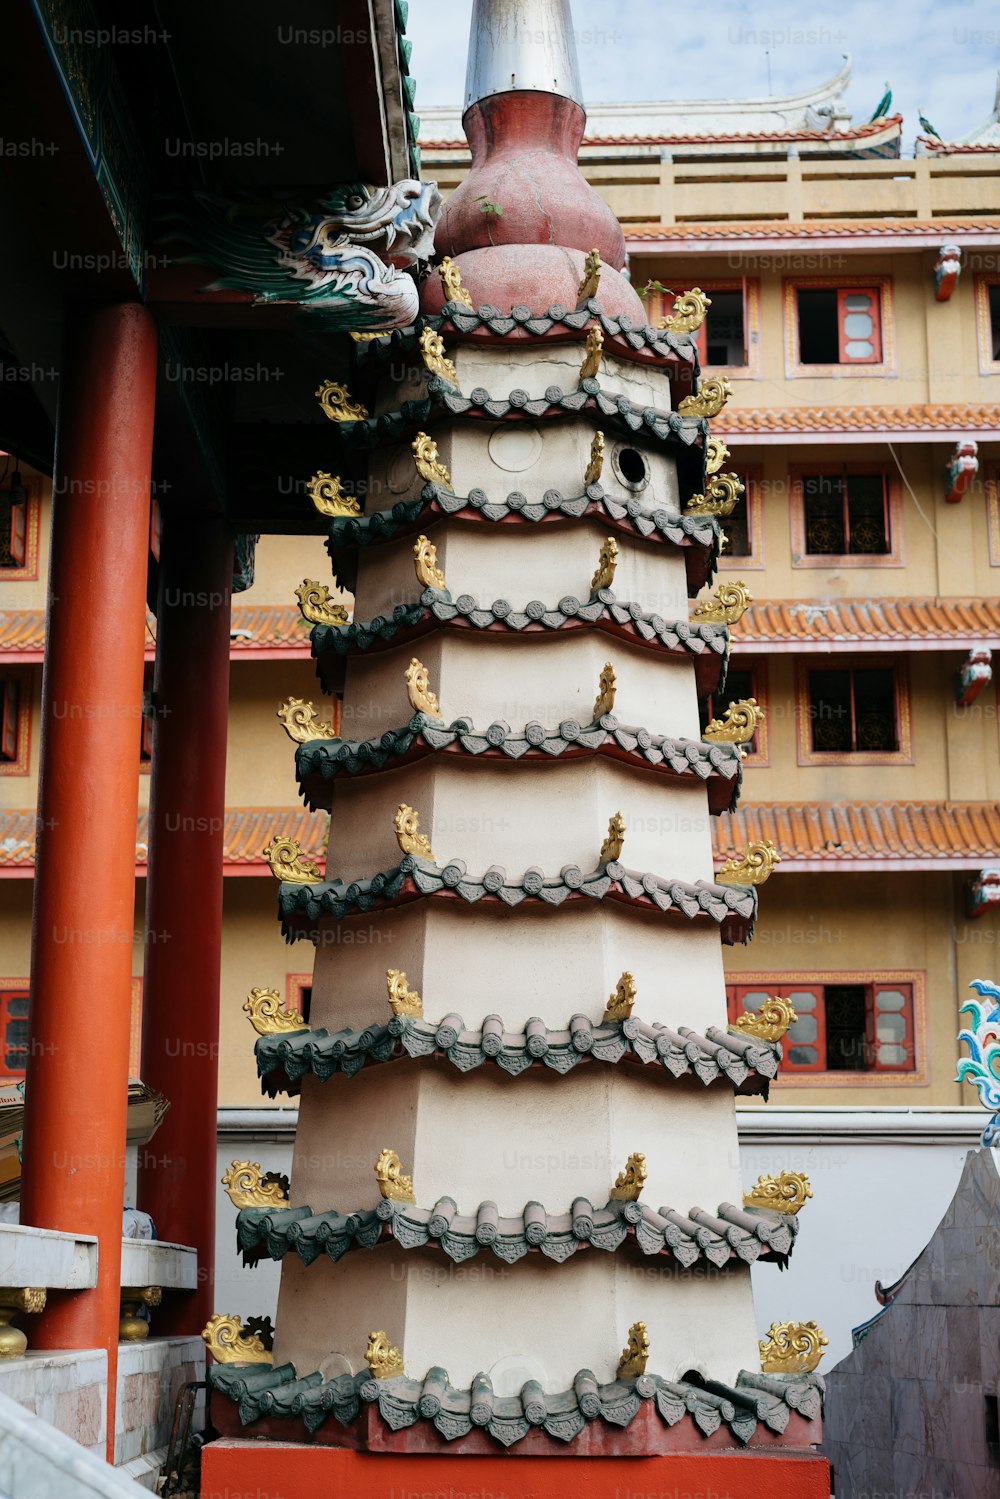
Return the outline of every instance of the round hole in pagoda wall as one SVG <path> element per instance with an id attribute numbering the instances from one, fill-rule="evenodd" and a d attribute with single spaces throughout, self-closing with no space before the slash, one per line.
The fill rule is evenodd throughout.
<path id="1" fill-rule="evenodd" d="M 542 437 L 535 426 L 523 424 L 496 427 L 490 437 L 488 447 L 490 458 L 496 466 L 507 472 L 518 473 L 527 470 L 537 462 L 542 450 Z"/>
<path id="2" fill-rule="evenodd" d="M 649 470 L 644 456 L 632 446 L 617 446 L 612 453 L 612 465 L 617 476 L 622 484 L 634 492 L 642 490 L 649 483 Z"/>

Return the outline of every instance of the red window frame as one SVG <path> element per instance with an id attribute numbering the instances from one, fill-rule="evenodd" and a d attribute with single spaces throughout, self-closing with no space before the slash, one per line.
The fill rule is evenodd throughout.
<path id="1" fill-rule="evenodd" d="M 5 763 L 16 764 L 19 754 L 21 681 L 17 677 L 9 676 L 0 679 L 0 750 L 0 759 Z"/>
<path id="2" fill-rule="evenodd" d="M 6 1063 L 6 1037 L 8 1025 L 25 1017 L 10 1015 L 11 1001 L 29 1000 L 29 991 L 26 984 L 0 987 L 0 1080 L 19 1080 L 25 1076 L 25 1068 L 17 1069 L 9 1068 Z"/>
<path id="3" fill-rule="evenodd" d="M 882 360 L 882 305 L 879 287 L 858 286 L 837 288 L 837 305 L 839 364 L 880 364 Z M 845 331 L 845 321 L 850 312 L 847 306 L 847 298 L 859 295 L 866 295 L 872 298 L 874 310 L 873 315 L 873 332 L 871 340 L 873 351 L 871 355 L 855 356 L 847 353 L 847 346 L 850 341 Z"/>
<path id="4" fill-rule="evenodd" d="M 887 980 L 829 973 L 820 978 L 793 982 L 774 982 L 766 980 L 750 984 L 735 982 L 726 984 L 729 1019 L 732 1024 L 744 1011 L 744 1001 L 747 996 L 760 996 L 765 990 L 768 996 L 787 998 L 794 1004 L 796 995 L 811 991 L 817 1001 L 811 1014 L 816 1018 L 817 1032 L 815 1041 L 798 1043 L 816 1047 L 816 1061 L 805 1063 L 790 1060 L 790 1053 L 795 1043 L 792 1039 L 793 1026 L 783 1042 L 783 1056 L 779 1070 L 781 1074 L 834 1076 L 841 1080 L 891 1074 L 917 1078 L 915 980 Z M 827 1064 L 826 1005 L 826 988 L 854 984 L 865 988 L 865 1042 L 870 1054 L 870 1063 L 863 1069 L 830 1069 Z M 905 1022 L 905 1060 L 901 1063 L 883 1063 L 878 1059 L 877 1020 L 879 1012 L 878 997 L 887 992 L 900 992 L 905 997 L 902 1012 Z"/>

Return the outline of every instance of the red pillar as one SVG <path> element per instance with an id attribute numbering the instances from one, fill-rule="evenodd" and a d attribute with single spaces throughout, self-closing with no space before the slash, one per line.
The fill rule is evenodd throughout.
<path id="1" fill-rule="evenodd" d="M 200 1333 L 214 1309 L 217 1100 L 223 883 L 223 861 L 233 536 L 218 514 L 166 511 L 162 530 L 158 595 L 143 1015 L 142 1078 L 173 1102 L 163 1124 L 140 1161 L 138 1203 L 153 1216 L 160 1238 L 193 1246 L 198 1250 L 199 1290 L 168 1296 L 155 1316 L 155 1330 L 162 1334 Z"/>
<path id="2" fill-rule="evenodd" d="M 108 1355 L 108 1449 L 113 1456 L 135 885 L 134 879 L 152 444 L 157 346 L 155 324 L 145 307 L 130 304 L 101 308 L 79 319 L 69 339 L 59 402 L 47 622 L 32 943 L 31 1051 L 27 1072 L 21 1210 L 24 1224 L 98 1236 L 99 1282 L 94 1291 L 50 1295 L 48 1309 L 32 1324 L 31 1343 L 38 1349 L 106 1348 Z"/>

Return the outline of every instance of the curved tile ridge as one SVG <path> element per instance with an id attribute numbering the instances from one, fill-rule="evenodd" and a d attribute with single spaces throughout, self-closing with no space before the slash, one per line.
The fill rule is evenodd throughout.
<path id="1" fill-rule="evenodd" d="M 424 588 L 416 602 L 397 605 L 390 615 L 344 625 L 315 624 L 310 634 L 313 658 L 335 660 L 357 652 L 376 651 L 407 643 L 437 628 L 452 628 L 481 633 L 551 634 L 556 631 L 592 628 L 642 648 L 694 656 L 701 695 L 722 689 L 729 642 L 728 626 L 684 620 L 668 621 L 658 614 L 646 614 L 638 603 L 620 603 L 611 589 L 596 589 L 586 602 L 567 594 L 553 607 L 534 599 L 517 611 L 502 598 L 482 607 L 469 593 L 454 598 L 447 589 Z M 324 690 L 330 690 L 327 680 L 323 680 Z"/>
<path id="2" fill-rule="evenodd" d="M 365 1371 L 325 1381 L 318 1372 L 298 1378 L 294 1366 L 211 1364 L 207 1375 L 212 1388 L 236 1403 L 243 1426 L 265 1419 L 298 1418 L 313 1435 L 331 1415 L 343 1428 L 351 1427 L 365 1404 L 373 1408 L 392 1433 L 425 1419 L 448 1441 L 458 1440 L 479 1428 L 508 1449 L 536 1429 L 569 1444 L 594 1421 L 604 1422 L 615 1431 L 629 1426 L 647 1401 L 669 1429 L 687 1419 L 708 1439 L 724 1424 L 740 1444 L 752 1443 L 760 1426 L 762 1444 L 773 1450 L 773 1435 L 783 1435 L 793 1412 L 809 1423 L 821 1413 L 825 1384 L 817 1373 L 779 1376 L 739 1371 L 734 1387 L 710 1380 L 699 1384 L 647 1374 L 600 1384 L 592 1370 L 578 1371 L 569 1390 L 551 1394 L 530 1380 L 516 1396 L 497 1396 L 487 1373 L 477 1374 L 468 1389 L 453 1388 L 443 1367 L 432 1367 L 421 1380 L 403 1376 L 377 1381 Z"/>
<path id="3" fill-rule="evenodd" d="M 750 1265 L 763 1255 L 786 1264 L 799 1228 L 795 1216 L 762 1210 L 751 1211 L 723 1202 L 714 1215 L 695 1205 L 686 1215 L 666 1206 L 656 1210 L 638 1201 L 611 1201 L 599 1208 L 585 1198 L 576 1198 L 569 1213 L 551 1214 L 539 1202 L 528 1202 L 518 1217 L 501 1217 L 495 1202 L 484 1200 L 472 1214 L 460 1214 L 453 1198 L 441 1197 L 431 1209 L 380 1197 L 374 1207 L 343 1214 L 334 1209 L 317 1213 L 308 1207 L 276 1209 L 248 1207 L 236 1214 L 237 1244 L 247 1265 L 264 1258 L 279 1259 L 293 1251 L 307 1266 L 325 1253 L 334 1263 L 350 1250 L 374 1248 L 382 1240 L 392 1239 L 403 1249 L 436 1247 L 457 1264 L 475 1257 L 485 1247 L 506 1264 L 514 1264 L 534 1249 L 559 1264 L 588 1247 L 614 1253 L 630 1240 L 647 1256 L 671 1256 L 684 1269 L 703 1258 L 719 1269 L 733 1258 Z"/>
<path id="4" fill-rule="evenodd" d="M 305 884 L 281 882 L 277 898 L 283 933 L 289 942 L 303 936 L 318 937 L 317 923 L 324 917 L 341 920 L 354 915 L 380 911 L 428 898 L 456 900 L 471 905 L 484 900 L 510 909 L 526 903 L 554 908 L 583 899 L 608 900 L 636 910 L 688 921 L 704 918 L 718 925 L 722 940 L 728 944 L 747 941 L 752 936 L 757 908 L 756 888 L 668 880 L 654 874 L 628 871 L 618 860 L 609 861 L 586 873 L 575 865 L 565 865 L 556 877 L 547 876 L 537 867 L 528 868 L 518 879 L 510 879 L 502 866 L 492 866 L 479 877 L 469 876 L 464 861 L 456 859 L 443 866 L 407 853 L 394 868 L 347 884 L 337 880 Z"/>
<path id="5" fill-rule="evenodd" d="M 459 416 L 495 422 L 510 418 L 534 420 L 585 415 L 616 422 L 626 430 L 680 446 L 682 450 L 703 444 L 709 433 L 708 420 L 637 404 L 623 394 L 607 395 L 597 378 L 587 377 L 569 392 L 550 384 L 541 397 L 533 398 L 517 387 L 505 397 L 494 397 L 483 387 L 474 387 L 467 396 L 441 376 L 429 375 L 425 397 L 404 401 L 398 409 L 355 421 L 337 423 L 341 438 L 347 448 L 368 449 L 403 440 L 436 420 Z"/>
<path id="6" fill-rule="evenodd" d="M 742 758 L 739 745 L 673 738 L 621 723 L 613 713 L 585 725 L 568 718 L 552 729 L 532 721 L 516 731 L 502 719 L 477 732 L 469 718 L 457 718 L 448 725 L 419 711 L 404 725 L 363 741 L 319 737 L 296 747 L 296 777 L 309 810 L 331 809 L 332 781 L 339 777 L 362 777 L 440 752 L 502 761 L 570 759 L 599 755 L 643 766 L 667 774 L 690 777 L 708 783 L 710 812 L 735 811 L 742 780 Z"/>
<path id="7" fill-rule="evenodd" d="M 497 1014 L 486 1017 L 480 1030 L 467 1029 L 460 1015 L 448 1014 L 440 1022 L 394 1014 L 387 1023 L 368 1026 L 363 1031 L 314 1029 L 258 1037 L 255 1048 L 257 1067 L 266 1092 L 272 1097 L 282 1090 L 281 1073 L 287 1085 L 295 1085 L 307 1073 L 324 1082 L 336 1074 L 350 1079 L 364 1067 L 409 1057 L 445 1059 L 463 1073 L 490 1062 L 513 1077 L 541 1065 L 562 1076 L 583 1062 L 656 1064 L 673 1078 L 695 1075 L 705 1086 L 724 1078 L 740 1093 L 767 1093 L 767 1082 L 775 1077 L 781 1057 L 781 1044 L 737 1035 L 710 1026 L 703 1035 L 683 1026 L 673 1029 L 659 1022 L 649 1023 L 633 1015 L 620 1022 L 594 1022 L 582 1014 L 573 1015 L 566 1029 L 550 1029 L 539 1019 L 531 1018 L 523 1031 L 508 1032 Z"/>
<path id="8" fill-rule="evenodd" d="M 628 359 L 630 353 L 651 354 L 657 358 L 694 367 L 697 360 L 697 347 L 691 335 L 678 335 L 647 325 L 635 325 L 627 315 L 605 316 L 598 299 L 592 298 L 573 310 L 554 303 L 543 315 L 535 315 L 525 306 L 514 306 L 507 315 L 488 303 L 474 310 L 463 303 L 446 302 L 439 314 L 423 315 L 408 327 L 394 330 L 358 346 L 356 353 L 359 365 L 386 362 L 417 348 L 421 330 L 428 325 L 437 332 L 453 330 L 461 334 L 476 334 L 484 331 L 498 338 L 528 339 L 546 337 L 564 331 L 568 338 L 578 334 L 582 339 L 594 323 L 600 324 L 605 337 L 624 347 L 613 351 Z"/>
<path id="9" fill-rule="evenodd" d="M 673 513 L 661 507 L 652 512 L 645 510 L 636 496 L 621 499 L 607 494 L 598 482 L 587 486 L 581 495 L 565 496 L 556 489 L 546 490 L 540 499 L 531 499 L 521 491 L 513 491 L 504 498 L 491 500 L 483 489 L 474 488 L 466 495 L 458 495 L 429 482 L 416 500 L 398 502 L 389 509 L 364 516 L 336 517 L 330 522 L 326 546 L 332 561 L 334 581 L 351 578 L 347 563 L 357 549 L 416 534 L 444 518 L 455 517 L 464 523 L 537 524 L 578 520 L 594 523 L 644 540 L 681 547 L 691 553 L 703 548 L 707 557 L 686 556 L 692 585 L 700 577 L 699 588 L 715 573 L 721 524 L 712 516 Z"/>

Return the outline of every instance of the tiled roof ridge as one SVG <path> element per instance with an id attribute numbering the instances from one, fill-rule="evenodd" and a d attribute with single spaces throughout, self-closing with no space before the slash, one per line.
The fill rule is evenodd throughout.
<path id="1" fill-rule="evenodd" d="M 460 334 L 474 333 L 484 328 L 500 338 L 511 335 L 545 337 L 557 326 L 583 339 L 590 327 L 599 324 L 618 356 L 628 358 L 637 353 L 652 353 L 658 360 L 694 363 L 697 357 L 696 347 L 690 334 L 677 335 L 649 324 L 636 324 L 626 315 L 605 315 L 598 299 L 593 298 L 573 309 L 554 303 L 544 314 L 535 314 L 524 304 L 514 305 L 507 314 L 488 303 L 474 309 L 463 303 L 447 302 L 439 314 L 422 314 L 413 325 L 390 331 L 357 347 L 356 356 L 361 366 L 370 361 L 382 361 L 417 348 L 421 329 L 428 325 L 436 331 L 454 331 Z"/>
<path id="2" fill-rule="evenodd" d="M 374 1206 L 341 1213 L 334 1209 L 317 1212 L 310 1207 L 240 1209 L 236 1221 L 237 1245 L 247 1266 L 266 1258 L 278 1261 L 291 1251 L 307 1266 L 325 1253 L 334 1264 L 352 1249 L 373 1249 L 382 1241 L 393 1239 L 401 1249 L 436 1248 L 457 1264 L 476 1257 L 484 1247 L 507 1264 L 514 1264 L 533 1250 L 560 1265 L 588 1246 L 614 1254 L 631 1240 L 645 1257 L 669 1255 L 684 1270 L 703 1258 L 718 1269 L 734 1258 L 748 1265 L 769 1257 L 783 1267 L 790 1257 L 799 1224 L 794 1214 L 748 1209 L 723 1201 L 714 1214 L 694 1205 L 686 1214 L 664 1205 L 657 1210 L 640 1201 L 610 1201 L 601 1208 L 578 1196 L 569 1211 L 552 1214 L 539 1202 L 527 1202 L 520 1217 L 501 1216 L 495 1201 L 482 1201 L 475 1212 L 462 1214 L 453 1199 L 443 1195 L 431 1208 L 380 1197 Z"/>
<path id="3" fill-rule="evenodd" d="M 425 397 L 406 401 L 396 410 L 338 425 L 342 441 L 349 447 L 368 448 L 399 441 L 441 418 L 463 416 L 475 420 L 502 421 L 508 418 L 534 420 L 582 415 L 620 422 L 629 432 L 642 432 L 663 442 L 678 442 L 688 448 L 709 435 L 708 420 L 637 404 L 623 394 L 612 397 L 606 395 L 596 377 L 586 377 L 574 390 L 566 391 L 555 385 L 547 387 L 542 397 L 532 399 L 524 389 L 516 388 L 506 397 L 495 398 L 483 387 L 474 387 L 467 396 L 439 375 L 428 376 Z"/>
<path id="4" fill-rule="evenodd" d="M 675 134 L 632 134 L 601 136 L 584 136 L 581 147 L 624 144 L 670 145 L 758 142 L 816 142 L 834 144 L 865 138 L 901 129 L 904 116 L 897 114 L 836 130 L 791 130 L 744 132 Z M 466 140 L 445 138 L 420 140 L 423 151 L 469 150 Z"/>
<path id="5" fill-rule="evenodd" d="M 1000 600 L 979 596 L 948 597 L 928 595 L 909 597 L 873 597 L 847 599 L 755 600 L 754 607 L 741 621 L 739 645 L 761 642 L 795 641 L 807 644 L 811 641 L 882 639 L 903 642 L 939 638 L 946 644 L 970 634 L 1000 635 Z"/>
<path id="6" fill-rule="evenodd" d="M 936 232 L 945 238 L 956 233 L 989 230 L 1000 233 L 1000 217 L 945 218 L 924 220 L 896 219 L 874 216 L 870 219 L 814 219 L 799 221 L 753 220 L 662 224 L 654 220 L 643 223 L 622 225 L 625 238 L 642 238 L 654 233 L 659 237 L 686 240 L 723 238 L 776 237 L 799 238 L 822 237 L 828 235 L 882 235 L 889 237 Z"/>
<path id="7" fill-rule="evenodd" d="M 719 856 L 742 849 L 749 839 L 770 838 L 781 848 L 782 862 L 778 872 L 790 870 L 801 860 L 821 860 L 848 868 L 852 861 L 904 861 L 932 868 L 936 861 L 969 860 L 971 866 L 995 862 L 1000 842 L 1000 802 L 990 801 L 970 803 L 947 800 L 888 800 L 868 802 L 762 802 L 719 819 L 715 850 Z"/>
<path id="8" fill-rule="evenodd" d="M 266 648 L 300 650 L 308 647 L 308 627 L 297 607 L 282 603 L 264 604 L 234 604 L 231 617 L 231 653 L 237 654 Z M 44 607 L 32 608 L 4 608 L 0 613 L 0 651 L 35 653 L 44 650 L 46 611 Z M 155 644 L 156 630 L 155 616 L 147 611 L 146 624 L 146 649 Z"/>
<path id="9" fill-rule="evenodd" d="M 404 760 L 409 763 L 434 753 L 456 751 L 475 757 L 486 756 L 492 759 L 552 758 L 605 755 L 674 775 L 693 775 L 705 782 L 718 778 L 728 784 L 729 796 L 710 798 L 710 810 L 717 812 L 736 807 L 742 778 L 742 756 L 738 745 L 676 738 L 622 724 L 613 713 L 585 724 L 566 718 L 554 729 L 532 721 L 516 732 L 504 721 L 496 721 L 478 732 L 470 719 L 459 717 L 450 723 L 418 712 L 406 724 L 359 742 L 338 737 L 314 739 L 296 747 L 296 777 L 309 810 L 330 809 L 331 783 L 338 775 L 362 776 L 390 768 Z"/>
<path id="10" fill-rule="evenodd" d="M 725 1079 L 739 1092 L 767 1092 L 767 1082 L 775 1077 L 781 1056 L 781 1043 L 741 1036 L 710 1026 L 703 1035 L 681 1025 L 676 1029 L 632 1015 L 621 1021 L 594 1021 L 581 1014 L 573 1015 L 567 1027 L 554 1029 L 533 1018 L 522 1031 L 508 1032 L 499 1016 L 488 1016 L 479 1030 L 468 1030 L 459 1014 L 450 1013 L 437 1023 L 420 1017 L 394 1015 L 387 1023 L 371 1025 L 360 1031 L 313 1029 L 258 1037 L 254 1050 L 264 1091 L 273 1097 L 282 1089 L 281 1072 L 290 1088 L 308 1073 L 323 1082 L 336 1075 L 349 1079 L 366 1066 L 405 1058 L 446 1060 L 463 1073 L 490 1062 L 510 1076 L 518 1076 L 537 1065 L 564 1076 L 582 1062 L 654 1064 L 672 1078 L 694 1075 L 707 1087 L 717 1080 Z M 752 1090 L 743 1085 L 757 1080 Z"/>
<path id="11" fill-rule="evenodd" d="M 509 1449 L 536 1427 L 566 1443 L 575 1439 L 592 1421 L 601 1420 L 617 1430 L 628 1426 L 648 1400 L 669 1428 L 688 1417 L 703 1436 L 710 1437 L 724 1424 L 740 1444 L 751 1442 L 759 1424 L 779 1437 L 785 1430 L 793 1410 L 809 1422 L 821 1412 L 825 1386 L 820 1374 L 780 1376 L 740 1371 L 732 1388 L 712 1380 L 710 1387 L 648 1374 L 601 1384 L 590 1370 L 579 1370 L 569 1391 L 548 1394 L 530 1380 L 517 1396 L 497 1397 L 488 1373 L 477 1374 L 467 1390 L 453 1388 L 444 1369 L 435 1365 L 420 1381 L 405 1376 L 376 1380 L 365 1371 L 325 1381 L 319 1371 L 299 1378 L 294 1366 L 211 1364 L 207 1373 L 211 1386 L 237 1403 L 243 1425 L 270 1418 L 300 1418 L 311 1435 L 332 1415 L 342 1427 L 349 1427 L 360 1414 L 362 1401 L 375 1406 L 391 1432 L 427 1419 L 447 1442 L 459 1439 L 478 1427 Z"/>
<path id="12" fill-rule="evenodd" d="M 277 898 L 283 933 L 289 942 L 319 933 L 315 924 L 324 916 L 340 920 L 357 914 L 387 909 L 425 898 L 454 898 L 471 905 L 485 899 L 511 910 L 526 901 L 554 908 L 580 899 L 609 900 L 633 908 L 691 920 L 706 917 L 718 925 L 724 943 L 750 939 L 757 911 L 756 889 L 701 882 L 691 883 L 626 870 L 618 860 L 610 860 L 587 873 L 575 865 L 565 865 L 557 877 L 549 877 L 536 867 L 527 868 L 518 880 L 510 880 L 502 867 L 494 865 L 477 878 L 468 876 L 465 862 L 456 858 L 443 866 L 406 853 L 395 868 L 346 884 L 339 880 L 302 884 L 281 882 Z"/>
<path id="13" fill-rule="evenodd" d="M 598 482 L 587 486 L 581 495 L 567 496 L 551 487 L 539 499 L 531 499 L 522 491 L 511 491 L 505 498 L 491 500 L 483 489 L 474 486 L 467 495 L 458 495 L 433 483 L 425 485 L 418 499 L 398 502 L 389 509 L 362 516 L 334 518 L 329 525 L 326 546 L 332 562 L 334 579 L 339 582 L 358 548 L 387 542 L 416 533 L 448 517 L 472 523 L 518 524 L 587 521 L 615 529 L 642 540 L 688 548 L 699 547 L 709 553 L 709 566 L 693 569 L 698 589 L 710 580 L 715 571 L 720 531 L 719 522 L 712 516 L 674 513 L 661 506 L 648 512 L 636 496 L 621 499 L 607 494 Z"/>
<path id="14" fill-rule="evenodd" d="M 772 430 L 792 432 L 847 429 L 875 431 L 890 430 L 957 430 L 1000 429 L 1000 404 L 945 404 L 916 403 L 906 406 L 879 406 L 780 407 L 725 409 L 715 421 L 716 436 Z"/>

